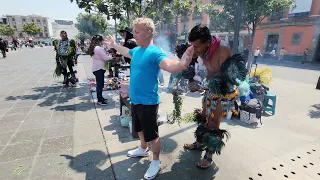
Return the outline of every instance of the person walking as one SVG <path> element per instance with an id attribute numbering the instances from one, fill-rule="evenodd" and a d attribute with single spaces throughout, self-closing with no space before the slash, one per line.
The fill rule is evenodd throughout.
<path id="1" fill-rule="evenodd" d="M 257 65 L 257 61 L 259 56 L 263 57 L 262 56 L 261 52 L 259 48 L 260 47 L 257 47 L 254 53 L 254 62 L 252 63 Z"/>
<path id="2" fill-rule="evenodd" d="M 307 60 L 308 53 L 308 49 L 307 47 L 304 51 L 303 56 L 302 64 L 304 64 Z"/>
<path id="3" fill-rule="evenodd" d="M 287 51 L 285 49 L 285 47 L 282 47 L 282 49 L 280 51 L 278 62 L 283 62 L 283 60 L 285 53 L 287 53 Z"/>

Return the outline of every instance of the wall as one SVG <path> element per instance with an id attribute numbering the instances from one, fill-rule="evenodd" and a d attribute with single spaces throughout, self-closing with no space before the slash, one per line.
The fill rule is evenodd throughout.
<path id="1" fill-rule="evenodd" d="M 314 29 L 314 25 L 311 25 L 307 26 L 302 26 L 304 27 L 299 26 L 285 27 L 284 30 L 283 41 L 282 46 L 285 47 L 289 54 L 303 54 L 303 53 L 306 47 L 310 49 L 311 47 L 313 36 Z M 301 32 L 302 34 L 300 44 L 292 44 L 292 37 L 293 33 L 298 33 L 296 32 Z"/>

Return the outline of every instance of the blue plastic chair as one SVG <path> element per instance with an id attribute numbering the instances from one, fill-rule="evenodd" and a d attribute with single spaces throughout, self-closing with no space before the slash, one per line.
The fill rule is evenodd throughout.
<path id="1" fill-rule="evenodd" d="M 272 93 L 268 92 L 264 97 L 264 104 L 263 102 L 264 108 L 264 112 L 271 112 L 273 116 L 274 114 L 275 116 L 276 102 L 276 95 Z M 269 104 L 269 100 L 273 101 L 272 102 L 272 104 Z"/>

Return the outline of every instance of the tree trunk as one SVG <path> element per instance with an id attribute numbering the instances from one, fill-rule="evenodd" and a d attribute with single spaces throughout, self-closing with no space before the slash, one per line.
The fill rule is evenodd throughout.
<path id="1" fill-rule="evenodd" d="M 130 27 L 131 27 L 130 20 L 129 9 L 127 4 L 126 6 L 126 10 L 127 22 L 127 26 Z"/>
<path id="2" fill-rule="evenodd" d="M 254 39 L 256 31 L 256 27 L 254 24 L 252 30 L 251 43 L 250 41 L 249 55 L 247 65 L 248 73 L 249 75 L 251 71 L 251 67 L 253 58 L 253 47 Z"/>
<path id="3" fill-rule="evenodd" d="M 114 18 L 115 24 L 115 41 L 117 41 L 117 23 L 116 18 Z"/>

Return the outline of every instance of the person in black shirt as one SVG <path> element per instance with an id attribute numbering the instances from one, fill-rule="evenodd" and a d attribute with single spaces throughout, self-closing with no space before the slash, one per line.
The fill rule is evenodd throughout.
<path id="1" fill-rule="evenodd" d="M 133 36 L 132 29 L 127 27 L 122 30 L 120 30 L 120 33 L 122 33 L 122 36 L 124 39 L 125 40 L 123 46 L 128 48 L 131 49 L 135 48 L 137 45 L 134 39 L 133 40 Z M 129 58 L 123 57 L 127 64 L 128 62 L 130 65 L 131 59 Z"/>
<path id="2" fill-rule="evenodd" d="M 0 40 L 0 50 L 3 56 L 4 59 L 6 56 L 7 43 L 5 41 L 5 39 L 4 41 L 1 37 Z"/>

